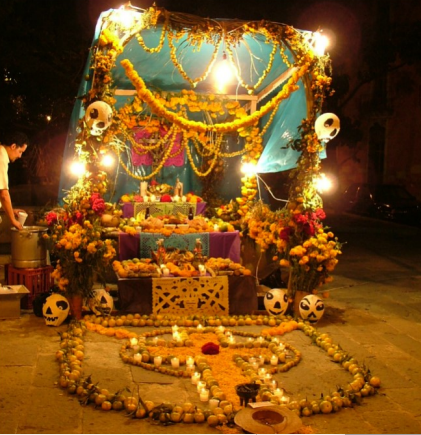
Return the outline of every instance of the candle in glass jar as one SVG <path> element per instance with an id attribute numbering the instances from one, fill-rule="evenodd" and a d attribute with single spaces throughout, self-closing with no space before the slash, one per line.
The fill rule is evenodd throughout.
<path id="1" fill-rule="evenodd" d="M 264 376 L 264 380 L 265 384 L 270 385 L 272 379 L 272 375 L 270 373 L 266 373 Z"/>
<path id="2" fill-rule="evenodd" d="M 284 390 L 281 388 L 276 388 L 274 391 L 274 395 L 280 398 L 282 398 L 284 394 Z"/>
<path id="3" fill-rule="evenodd" d="M 251 363 L 251 365 L 253 369 L 253 370 L 257 371 L 259 367 L 259 362 L 255 361 Z"/>
<path id="4" fill-rule="evenodd" d="M 130 343 L 132 347 L 138 344 L 138 339 L 134 337 L 130 339 Z"/>
<path id="5" fill-rule="evenodd" d="M 276 389 L 278 384 L 276 380 L 272 379 L 271 383 L 270 384 L 270 388 L 273 392 Z"/>
<path id="6" fill-rule="evenodd" d="M 142 355 L 140 353 L 136 353 L 135 355 L 134 353 L 134 361 L 137 362 L 141 362 L 142 360 Z"/>
<path id="7" fill-rule="evenodd" d="M 188 356 L 186 359 L 186 364 L 189 365 L 193 365 L 194 363 L 194 358 L 192 356 Z"/>
<path id="8" fill-rule="evenodd" d="M 202 332 L 204 328 L 200 323 L 197 327 L 197 331 L 200 332 Z"/>
<path id="9" fill-rule="evenodd" d="M 266 374 L 266 369 L 264 368 L 259 368 L 258 373 L 258 374 L 260 378 L 264 378 Z"/>
<path id="10" fill-rule="evenodd" d="M 173 325 L 172 327 L 172 331 L 173 333 L 178 331 L 179 327 L 177 325 Z"/>
<path id="11" fill-rule="evenodd" d="M 202 388 L 201 392 L 200 390 L 200 400 L 203 401 L 208 401 L 209 399 L 209 390 L 205 388 Z"/>
<path id="12" fill-rule="evenodd" d="M 270 361 L 271 365 L 276 366 L 278 363 L 278 356 L 276 355 L 272 355 Z"/>
<path id="13" fill-rule="evenodd" d="M 197 385 L 200 380 L 201 376 L 202 375 L 198 372 L 194 372 L 191 378 L 191 381 L 193 385 Z"/>
<path id="14" fill-rule="evenodd" d="M 171 360 L 171 364 L 172 368 L 179 368 L 179 358 L 175 357 L 174 356 Z"/>
<path id="15" fill-rule="evenodd" d="M 202 389 L 204 389 L 206 386 L 206 382 L 202 381 L 198 381 L 197 386 L 197 392 L 200 393 Z"/>
<path id="16" fill-rule="evenodd" d="M 157 367 L 161 366 L 162 362 L 162 358 L 161 356 L 158 356 L 154 357 L 154 365 Z"/>
<path id="17" fill-rule="evenodd" d="M 264 365 L 265 363 L 265 357 L 263 356 L 259 356 L 259 363 L 260 365 Z"/>

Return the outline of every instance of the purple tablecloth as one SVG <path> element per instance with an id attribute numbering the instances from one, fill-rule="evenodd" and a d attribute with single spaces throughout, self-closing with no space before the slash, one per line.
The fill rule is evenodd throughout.
<path id="1" fill-rule="evenodd" d="M 215 257 L 230 258 L 232 261 L 240 263 L 241 259 L 241 243 L 239 233 L 240 232 L 237 231 L 233 232 L 213 232 L 209 233 L 209 257 Z M 119 234 L 119 257 L 120 261 L 135 258 L 139 258 L 140 252 L 140 237 L 142 237 L 142 233 L 139 233 L 134 236 L 121 232 Z"/>
<path id="2" fill-rule="evenodd" d="M 132 202 L 128 202 L 123 204 L 122 209 L 123 213 L 123 217 L 126 218 L 134 217 L 134 203 Z M 206 202 L 198 202 L 196 205 L 196 215 L 204 215 L 206 207 Z"/>

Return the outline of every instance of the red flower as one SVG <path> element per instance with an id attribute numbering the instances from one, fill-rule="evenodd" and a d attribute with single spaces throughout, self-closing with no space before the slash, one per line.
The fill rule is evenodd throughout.
<path id="1" fill-rule="evenodd" d="M 46 219 L 48 226 L 51 226 L 57 223 L 58 221 L 58 216 L 56 212 L 51 211 L 46 215 Z"/>
<path id="2" fill-rule="evenodd" d="M 280 237 L 281 239 L 286 241 L 288 240 L 290 235 L 292 232 L 292 228 L 288 227 L 287 228 L 283 228 L 280 233 Z"/>
<path id="3" fill-rule="evenodd" d="M 207 342 L 209 343 L 204 344 L 201 349 L 203 354 L 212 355 L 220 354 L 219 353 L 219 345 L 216 344 L 211 342 Z"/>

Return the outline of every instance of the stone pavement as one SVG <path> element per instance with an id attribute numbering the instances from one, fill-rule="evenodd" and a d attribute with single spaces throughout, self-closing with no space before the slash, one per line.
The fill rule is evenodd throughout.
<path id="1" fill-rule="evenodd" d="M 391 251 L 376 252 L 368 237 L 382 237 L 376 223 L 364 238 L 366 245 L 352 245 L 353 231 L 351 226 L 343 234 L 350 242 L 336 271 L 324 317 L 317 326 L 318 331 L 328 333 L 334 341 L 381 378 L 382 385 L 375 396 L 364 398 L 361 404 L 329 415 L 320 414 L 302 418 L 303 424 L 310 426 L 313 433 L 421 434 L 421 268 L 417 261 L 404 256 L 405 246 Z M 7 433 L 221 433 L 205 424 L 180 424 L 165 426 L 127 417 L 123 412 L 107 412 L 79 405 L 77 398 L 58 387 L 58 364 L 54 358 L 59 345 L 58 331 L 66 331 L 66 324 L 56 328 L 45 327 L 44 320 L 24 311 L 20 319 L 0 321 L 0 433 Z M 119 356 L 121 341 L 88 332 L 86 343 L 85 374 L 92 374 L 93 381 L 113 392 L 126 386 L 138 385 L 141 396 L 159 403 L 165 400 L 178 403 L 189 401 L 200 406 L 198 396 L 190 382 L 145 371 L 139 368 L 123 364 Z M 322 393 L 327 394 L 338 385 L 346 385 L 351 376 L 331 360 L 301 332 L 294 331 L 283 338 L 301 351 L 303 356 L 301 363 L 285 374 L 277 375 L 283 387 L 300 398 L 316 399 Z M 420 240 L 421 230 L 404 228 L 399 237 L 403 242 Z M 253 326 L 256 332 L 262 327 Z"/>

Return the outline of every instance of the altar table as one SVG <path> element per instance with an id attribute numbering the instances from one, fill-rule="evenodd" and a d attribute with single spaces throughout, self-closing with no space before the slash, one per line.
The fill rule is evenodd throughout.
<path id="1" fill-rule="evenodd" d="M 137 313 L 150 315 L 153 311 L 152 282 L 152 278 L 118 278 L 118 301 L 120 310 L 129 313 Z M 238 275 L 228 276 L 229 296 L 229 314 L 234 315 L 244 315 L 249 314 L 258 309 L 258 303 L 256 282 L 255 277 Z M 200 315 L 200 312 L 196 314 Z"/>
<path id="2" fill-rule="evenodd" d="M 219 258 L 217 257 L 228 258 L 235 262 L 240 263 L 241 259 L 241 242 L 238 230 L 233 232 L 221 232 L 197 233 L 197 237 L 202 234 L 208 236 L 209 240 L 209 252 L 205 254 L 210 257 Z M 153 234 L 155 238 L 157 233 L 150 233 L 149 237 L 147 233 L 138 233 L 134 236 L 120 231 L 119 236 L 119 260 L 121 261 L 136 258 L 140 258 L 141 246 L 141 238 L 152 237 L 151 234 Z M 165 240 L 165 236 L 161 235 L 159 237 Z M 175 237 L 178 235 L 174 234 L 170 237 Z M 154 248 L 156 251 L 156 246 Z"/>

